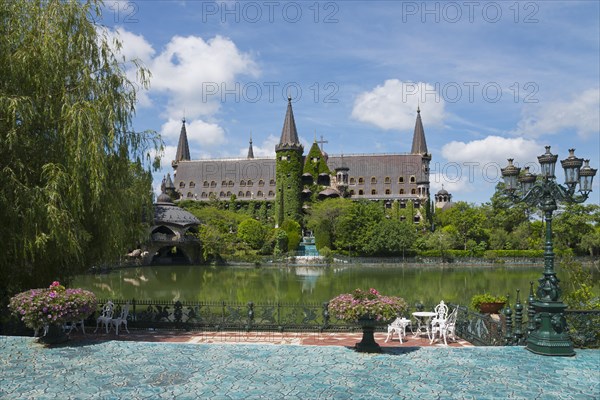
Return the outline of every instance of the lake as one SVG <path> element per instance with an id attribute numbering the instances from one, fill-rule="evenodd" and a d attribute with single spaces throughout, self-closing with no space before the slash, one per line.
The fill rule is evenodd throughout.
<path id="1" fill-rule="evenodd" d="M 529 282 L 533 280 L 537 289 L 537 279 L 542 276 L 543 266 L 472 266 L 373 264 L 337 264 L 329 267 L 321 266 L 297 266 L 275 265 L 255 267 L 251 266 L 149 266 L 114 270 L 106 274 L 90 274 L 76 277 L 71 286 L 92 290 L 100 299 L 128 299 L 147 300 L 253 302 L 311 303 L 327 301 L 338 294 L 351 291 L 357 288 L 376 288 L 381 294 L 401 296 L 411 304 L 418 302 L 431 305 L 443 300 L 450 303 L 468 304 L 472 295 L 485 292 L 493 294 L 511 294 L 511 304 L 515 299 L 516 289 L 521 289 L 521 301 L 526 302 L 529 291 Z M 564 288 L 564 278 L 559 271 L 558 276 Z M 599 288 L 596 282 L 595 291 Z"/>

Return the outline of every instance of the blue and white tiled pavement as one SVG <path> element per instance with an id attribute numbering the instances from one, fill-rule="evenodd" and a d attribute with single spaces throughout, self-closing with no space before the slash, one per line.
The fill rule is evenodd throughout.
<path id="1" fill-rule="evenodd" d="M 44 348 L 29 337 L 0 337 L 0 399 L 276 399 L 579 399 L 600 399 L 600 350 L 578 350 L 575 357 L 546 357 L 533 354 L 520 347 L 388 347 L 382 355 L 361 354 L 342 346 L 303 346 L 260 344 L 205 344 L 83 340 L 57 347 Z"/>

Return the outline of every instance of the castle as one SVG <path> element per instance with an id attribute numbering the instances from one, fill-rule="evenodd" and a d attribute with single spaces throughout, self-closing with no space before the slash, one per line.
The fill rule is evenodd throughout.
<path id="1" fill-rule="evenodd" d="M 417 210 L 429 201 L 429 165 L 432 157 L 428 151 L 420 111 L 418 107 L 410 153 L 329 155 L 320 149 L 316 138 L 306 156 L 299 140 L 291 100 L 289 97 L 280 140 L 276 146 L 274 158 L 255 158 L 251 138 L 247 158 L 191 160 L 185 122 L 183 121 L 175 159 L 172 163 L 174 171 L 174 183 L 167 174 L 166 186 L 177 191 L 181 199 L 202 201 L 217 200 L 229 200 L 234 196 L 239 201 L 267 201 L 274 207 L 275 222 L 278 226 L 286 219 L 300 220 L 306 202 L 316 198 L 321 199 L 336 197 L 344 197 L 356 200 L 362 199 L 382 202 L 387 208 L 397 201 L 403 209 L 411 201 Z M 418 212 L 414 222 L 418 222 L 422 216 Z"/>

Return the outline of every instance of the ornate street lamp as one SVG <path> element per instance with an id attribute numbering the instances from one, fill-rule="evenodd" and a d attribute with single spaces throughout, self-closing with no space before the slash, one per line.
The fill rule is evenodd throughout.
<path id="1" fill-rule="evenodd" d="M 567 307 L 560 299 L 561 292 L 554 268 L 554 258 L 552 238 L 552 214 L 557 208 L 557 202 L 576 203 L 581 203 L 585 201 L 592 190 L 592 182 L 597 170 L 589 167 L 589 159 L 585 161 L 574 156 L 574 149 L 569 149 L 569 155 L 561 164 L 565 172 L 565 186 L 556 183 L 554 172 L 558 156 L 550 153 L 550 146 L 546 146 L 546 153 L 538 157 L 541 168 L 541 174 L 537 176 L 529 172 L 529 168 L 524 168 L 524 173 L 517 167 L 513 165 L 513 159 L 508 159 L 509 165 L 501 170 L 505 183 L 505 189 L 514 202 L 524 202 L 533 207 L 538 207 L 543 211 L 546 224 L 546 232 L 544 258 L 544 269 L 543 276 L 538 280 L 537 297 L 533 303 L 535 310 L 535 330 L 528 336 L 526 348 L 530 351 L 541 355 L 571 356 L 575 354 L 567 329 L 564 311 Z M 579 194 L 575 194 L 577 185 L 579 185 Z"/>

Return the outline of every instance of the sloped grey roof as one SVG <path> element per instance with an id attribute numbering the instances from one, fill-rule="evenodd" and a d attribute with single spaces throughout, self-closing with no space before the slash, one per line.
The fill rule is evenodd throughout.
<path id="1" fill-rule="evenodd" d="M 279 144 L 276 146 L 276 150 L 280 150 L 292 148 L 293 149 L 302 149 L 303 147 L 299 141 L 298 135 L 295 122 L 291 101 L 291 97 L 288 97 L 288 104 L 281 135 Z"/>
<path id="2" fill-rule="evenodd" d="M 200 221 L 191 213 L 177 206 L 170 202 L 157 202 L 154 206 L 154 224 L 156 225 L 169 224 L 184 228 L 192 225 L 199 225 Z"/>
<path id="3" fill-rule="evenodd" d="M 247 157 L 248 159 L 252 159 L 254 158 L 252 142 L 252 140 L 250 137 L 249 146 Z"/>
<path id="4" fill-rule="evenodd" d="M 412 154 L 427 154 L 428 152 L 427 147 L 424 130 L 422 122 L 420 113 L 420 109 L 418 107 L 417 112 L 417 116 L 414 130 L 412 146 L 411 151 Z"/>
<path id="5" fill-rule="evenodd" d="M 177 149 L 176 153 L 175 162 L 183 161 L 191 159 L 185 124 L 185 118 L 182 122 L 182 126 L 181 130 Z"/>

